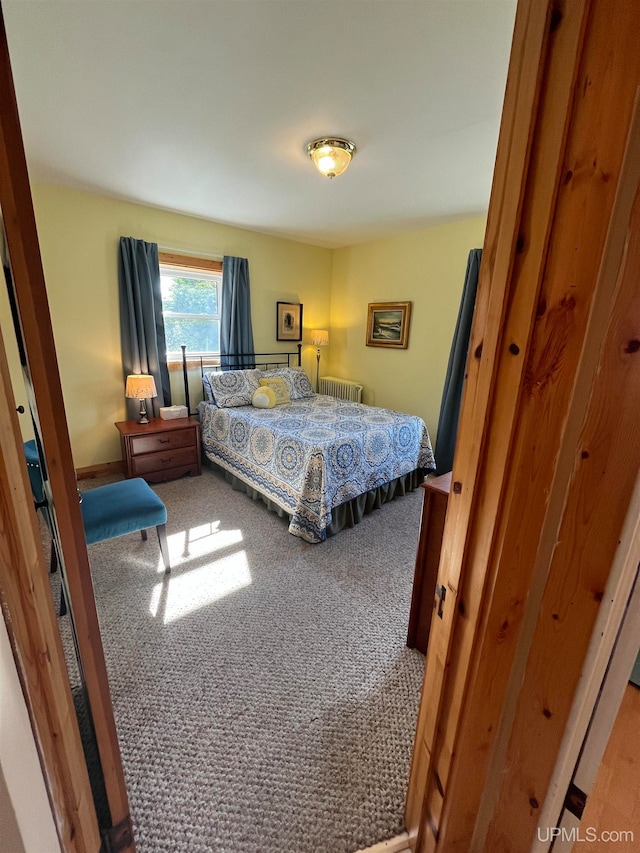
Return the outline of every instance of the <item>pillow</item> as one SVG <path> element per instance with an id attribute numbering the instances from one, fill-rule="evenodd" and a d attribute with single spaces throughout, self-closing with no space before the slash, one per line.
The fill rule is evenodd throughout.
<path id="1" fill-rule="evenodd" d="M 272 389 L 275 395 L 275 404 L 278 405 L 292 402 L 287 385 L 284 378 L 280 377 L 275 377 L 273 378 L 260 378 L 259 381 L 260 386 Z"/>
<path id="2" fill-rule="evenodd" d="M 288 389 L 290 398 L 292 401 L 314 396 L 315 394 L 303 367 L 283 367 L 265 371 L 261 374 L 266 378 L 278 377 L 284 379 Z"/>
<path id="3" fill-rule="evenodd" d="M 272 387 L 266 386 L 262 386 L 255 390 L 253 393 L 251 402 L 254 407 L 267 409 L 268 408 L 273 408 L 276 404 L 276 394 Z"/>
<path id="4" fill-rule="evenodd" d="M 216 406 L 223 408 L 250 405 L 253 393 L 259 386 L 258 378 L 261 373 L 255 369 L 248 369 L 244 370 L 235 370 L 212 372 L 206 374 Z"/>

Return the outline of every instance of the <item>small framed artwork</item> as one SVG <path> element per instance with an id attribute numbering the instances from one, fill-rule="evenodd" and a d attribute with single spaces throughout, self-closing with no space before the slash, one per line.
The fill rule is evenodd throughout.
<path id="1" fill-rule="evenodd" d="M 300 342 L 302 339 L 302 321 L 303 305 L 300 303 L 291 303 L 277 301 L 277 316 L 276 339 L 279 341 L 291 341 Z"/>
<path id="2" fill-rule="evenodd" d="M 408 345 L 409 329 L 412 303 L 408 301 L 402 302 L 369 303 L 368 308 L 367 331 L 366 346 L 407 349 Z"/>

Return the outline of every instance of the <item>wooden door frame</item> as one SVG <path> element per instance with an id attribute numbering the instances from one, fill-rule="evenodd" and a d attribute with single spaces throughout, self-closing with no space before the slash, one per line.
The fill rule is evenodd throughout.
<path id="1" fill-rule="evenodd" d="M 0 206 L 4 222 L 19 323 L 25 354 L 24 372 L 33 391 L 31 414 L 39 429 L 53 502 L 50 514 L 58 534 L 80 657 L 113 827 L 120 851 L 135 851 L 127 795 L 100 634 L 58 367 L 4 23 L 0 9 Z M 3 378 L 5 394 L 12 408 L 2 416 L 6 421 L 1 478 L 7 504 L 13 510 L 5 528 L 17 534 L 23 553 L 16 552 L 18 572 L 11 570 L 11 561 L 3 561 L 2 586 L 4 614 L 34 726 L 34 730 L 63 850 L 98 850 L 90 813 L 95 817 L 92 796 L 87 793 L 72 729 L 77 728 L 73 707 L 57 705 L 58 715 L 43 715 L 40 679 L 45 679 L 51 695 L 64 697 L 68 679 L 60 670 L 57 650 L 55 671 L 49 658 L 60 643 L 49 590 L 42 587 L 42 571 L 48 588 L 47 570 L 34 556 L 38 537 L 29 489 L 25 496 L 26 468 L 8 373 Z M 69 777 L 67 786 L 53 783 L 67 765 Z M 59 745 L 55 739 L 60 731 L 67 731 L 68 739 Z M 52 749 L 51 736 L 58 748 Z M 73 818 L 82 814 L 82 822 Z"/>
<path id="2" fill-rule="evenodd" d="M 545 2 L 521 0 L 518 10 L 467 372 L 467 378 L 439 576 L 452 606 L 431 636 L 407 805 L 407 823 L 413 848 L 419 851 L 529 850 L 570 716 L 571 705 L 632 494 L 639 461 L 630 425 L 638 424 L 640 402 L 630 388 L 640 330 L 626 262 L 640 232 L 635 206 L 635 177 L 629 192 L 620 176 L 634 165 L 623 159 L 640 75 L 632 34 L 640 23 L 640 6 L 623 1 Z M 603 534 L 595 543 L 585 518 Z M 620 309 L 625 299 L 630 306 L 627 321 Z M 594 505 L 602 512 L 593 520 Z"/>
<path id="3" fill-rule="evenodd" d="M 405 816 L 412 845 L 429 850 L 441 834 L 440 820 L 447 777 L 477 635 L 481 631 L 486 588 L 490 583 L 489 561 L 498 535 L 498 519 L 508 490 L 507 470 L 517 425 L 518 403 L 525 374 L 525 363 L 549 239 L 548 217 L 555 204 L 568 120 L 554 121 L 557 115 L 565 116 L 572 96 L 576 60 L 567 62 L 567 52 L 575 55 L 584 32 L 584 3 L 578 3 L 562 31 L 561 58 L 550 61 L 558 27 L 555 3 L 536 0 L 519 0 L 517 11 L 469 351 L 451 488 L 437 584 L 447 586 L 447 603 L 441 624 L 434 620 L 428 648 L 423 693 L 416 734 Z M 465 782 L 476 787 L 473 795 L 479 803 L 483 777 L 479 772 Z M 469 844 L 475 817 L 468 814 L 463 829 Z M 557 88 L 550 93 L 544 91 L 551 69 L 556 75 Z M 536 188 L 535 198 L 530 198 L 532 181 Z"/>

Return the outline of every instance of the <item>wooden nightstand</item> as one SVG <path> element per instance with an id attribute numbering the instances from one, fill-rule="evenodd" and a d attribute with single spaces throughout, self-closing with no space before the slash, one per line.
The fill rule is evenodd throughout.
<path id="1" fill-rule="evenodd" d="M 115 424 L 120 433 L 126 478 L 141 477 L 150 482 L 156 483 L 178 478 L 188 473 L 192 476 L 201 475 L 200 424 L 195 418 L 182 418 L 170 420 L 155 418 L 143 425 L 135 421 L 119 422 Z"/>

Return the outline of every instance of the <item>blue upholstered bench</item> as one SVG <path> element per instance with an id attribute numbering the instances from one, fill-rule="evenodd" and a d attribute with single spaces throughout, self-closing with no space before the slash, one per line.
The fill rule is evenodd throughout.
<path id="1" fill-rule="evenodd" d="M 140 531 L 143 539 L 147 539 L 146 528 L 156 527 L 162 557 L 166 573 L 170 572 L 170 561 L 166 533 L 167 512 L 164 503 L 143 479 L 137 478 L 117 482 L 79 493 L 86 541 L 88 545 Z M 40 467 L 40 462 L 35 441 L 31 440 L 23 444 L 32 491 L 37 509 L 47 510 Z M 55 549 L 52 549 L 52 560 L 56 560 Z M 45 510 L 45 518 L 49 526 L 49 519 Z"/>

